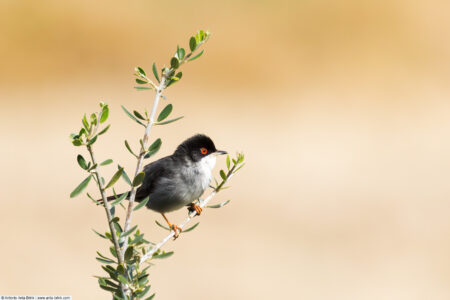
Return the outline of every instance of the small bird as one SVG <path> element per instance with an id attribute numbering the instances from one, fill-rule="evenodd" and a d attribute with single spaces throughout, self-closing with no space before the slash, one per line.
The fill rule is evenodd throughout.
<path id="1" fill-rule="evenodd" d="M 201 207 L 194 203 L 203 193 L 209 186 L 212 176 L 211 172 L 216 162 L 216 155 L 228 154 L 226 151 L 217 150 L 213 142 L 208 136 L 202 134 L 198 134 L 189 138 L 180 144 L 172 155 L 164 157 L 149 164 L 144 167 L 145 176 L 141 186 L 137 189 L 135 201 L 140 202 L 149 196 L 149 200 L 146 205 L 150 209 L 160 213 L 164 218 L 171 229 L 175 231 L 175 239 L 182 230 L 177 225 L 171 224 L 164 214 L 176 210 L 188 205 L 190 211 L 196 211 L 198 215 L 202 212 Z M 113 196 L 107 198 L 108 202 L 117 198 Z"/>

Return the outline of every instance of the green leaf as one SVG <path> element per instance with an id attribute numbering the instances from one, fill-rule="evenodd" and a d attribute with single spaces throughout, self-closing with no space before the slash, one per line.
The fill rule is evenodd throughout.
<path id="1" fill-rule="evenodd" d="M 94 144 L 96 142 L 98 135 L 99 134 L 96 135 L 88 141 L 87 146 Z"/>
<path id="2" fill-rule="evenodd" d="M 182 72 L 179 72 L 174 76 L 178 79 L 176 80 L 180 80 L 182 77 Z"/>
<path id="3" fill-rule="evenodd" d="M 143 172 L 141 172 L 136 175 L 136 176 L 133 180 L 132 186 L 135 187 L 139 186 L 143 181 L 145 177 L 145 173 Z"/>
<path id="4" fill-rule="evenodd" d="M 192 61 L 198 58 L 203 54 L 204 50 L 203 50 L 200 52 L 195 56 L 189 59 L 188 61 Z"/>
<path id="5" fill-rule="evenodd" d="M 145 76 L 146 76 L 146 74 L 144 70 L 140 67 L 136 67 L 135 70 L 137 72 Z"/>
<path id="6" fill-rule="evenodd" d="M 101 135 L 107 132 L 107 131 L 110 127 L 110 125 L 107 125 L 103 130 L 98 133 L 98 135 Z"/>
<path id="7" fill-rule="evenodd" d="M 152 68 L 153 74 L 158 82 L 159 84 L 160 82 L 160 80 L 158 75 L 157 68 L 155 63 L 154 62 Z"/>
<path id="8" fill-rule="evenodd" d="M 115 263 L 115 261 L 105 259 L 97 257 L 96 256 L 96 260 L 98 260 L 100 262 L 108 264 Z"/>
<path id="9" fill-rule="evenodd" d="M 144 124 L 135 117 L 123 106 L 121 106 L 124 111 L 131 119 L 135 121 L 139 124 L 145 127 L 147 127 Z"/>
<path id="10" fill-rule="evenodd" d="M 95 125 L 96 127 L 97 123 L 97 115 L 94 113 L 92 113 L 90 117 L 91 124 Z"/>
<path id="11" fill-rule="evenodd" d="M 229 169 L 230 171 L 230 157 L 231 156 L 227 155 L 226 163 L 228 171 Z"/>
<path id="12" fill-rule="evenodd" d="M 81 146 L 82 144 L 82 143 L 81 139 L 73 139 L 72 142 L 73 145 L 76 146 Z"/>
<path id="13" fill-rule="evenodd" d="M 132 257 L 134 252 L 134 248 L 133 246 L 129 246 L 125 252 L 124 256 L 125 260 L 130 260 Z"/>
<path id="14" fill-rule="evenodd" d="M 169 116 L 173 109 L 173 105 L 172 104 L 168 104 L 161 112 L 158 117 L 157 120 L 157 122 L 160 122 L 167 118 Z"/>
<path id="15" fill-rule="evenodd" d="M 128 196 L 128 192 L 126 192 L 122 194 L 118 197 L 116 197 L 116 200 L 112 202 L 111 201 L 111 206 L 114 206 L 120 203 Z"/>
<path id="16" fill-rule="evenodd" d="M 80 194 L 88 185 L 88 184 L 92 177 L 92 175 L 90 175 L 82 181 L 71 193 L 70 196 L 70 198 L 73 198 Z"/>
<path id="17" fill-rule="evenodd" d="M 153 88 L 146 86 L 138 86 L 134 87 L 136 90 L 150 90 Z"/>
<path id="18" fill-rule="evenodd" d="M 125 171 L 124 170 L 122 176 L 125 181 L 131 186 L 132 184 L 130 179 Z"/>
<path id="19" fill-rule="evenodd" d="M 144 200 L 139 203 L 136 207 L 134 207 L 133 211 L 137 211 L 138 210 L 144 206 L 146 205 L 149 200 L 149 196 L 147 196 Z"/>
<path id="20" fill-rule="evenodd" d="M 175 253 L 172 251 L 170 252 L 166 252 L 168 253 L 163 252 L 162 254 L 154 255 L 151 257 L 154 259 L 161 259 L 169 257 Z"/>
<path id="21" fill-rule="evenodd" d="M 163 225 L 156 220 L 155 219 L 155 223 L 160 227 L 166 230 L 171 231 L 171 229 Z"/>
<path id="22" fill-rule="evenodd" d="M 116 230 L 116 234 L 117 233 L 120 235 L 122 232 L 123 231 L 122 228 L 119 223 L 115 222 L 113 222 L 113 226 L 114 226 Z"/>
<path id="23" fill-rule="evenodd" d="M 95 230 L 93 229 L 92 229 L 97 235 L 105 239 L 108 239 L 105 235 L 101 234 Z"/>
<path id="24" fill-rule="evenodd" d="M 148 82 L 137 78 L 135 79 L 136 83 L 141 84 L 147 84 Z"/>
<path id="25" fill-rule="evenodd" d="M 148 151 L 144 157 L 144 158 L 148 158 L 152 156 L 158 152 L 162 144 L 162 140 L 159 138 L 153 142 L 150 146 L 148 150 Z"/>
<path id="26" fill-rule="evenodd" d="M 224 171 L 222 170 L 220 170 L 220 175 L 223 180 L 226 180 L 227 178 L 227 177 Z"/>
<path id="27" fill-rule="evenodd" d="M 123 275 L 119 274 L 118 277 L 118 279 L 121 283 L 126 285 L 127 283 L 128 285 L 128 281 L 127 280 Z"/>
<path id="28" fill-rule="evenodd" d="M 185 117 L 183 116 L 182 116 L 166 121 L 162 122 L 158 122 L 154 124 L 156 125 L 164 125 L 174 122 L 183 118 Z"/>
<path id="29" fill-rule="evenodd" d="M 120 274 L 125 274 L 125 269 L 123 265 L 118 265 L 117 268 L 117 272 Z"/>
<path id="30" fill-rule="evenodd" d="M 105 188 L 106 189 L 107 189 L 113 186 L 122 175 L 123 171 L 123 168 L 120 168 L 113 176 Z"/>
<path id="31" fill-rule="evenodd" d="M 127 140 L 125 140 L 125 145 L 128 150 L 131 154 L 137 158 L 138 156 L 135 154 L 134 153 L 131 149 L 131 147 L 129 145 Z"/>
<path id="32" fill-rule="evenodd" d="M 82 119 L 82 123 L 86 130 L 87 131 L 89 131 L 89 124 L 87 120 L 86 114 L 85 113 Z"/>
<path id="33" fill-rule="evenodd" d="M 189 228 L 182 231 L 182 233 L 184 233 L 194 230 L 199 224 L 199 222 L 197 223 L 191 227 L 189 227 Z"/>
<path id="34" fill-rule="evenodd" d="M 135 230 L 136 230 L 138 226 L 136 224 L 134 227 L 127 231 L 121 234 L 121 237 L 125 237 L 129 235 Z"/>
<path id="35" fill-rule="evenodd" d="M 133 113 L 136 117 L 142 120 L 146 120 L 138 111 L 134 110 Z"/>
<path id="36" fill-rule="evenodd" d="M 85 160 L 82 155 L 79 154 L 77 157 L 77 161 L 79 165 L 82 169 L 87 170 L 88 168 L 88 167 Z"/>
<path id="37" fill-rule="evenodd" d="M 227 200 L 219 204 L 215 205 L 209 205 L 205 207 L 209 208 L 220 208 L 228 204 L 231 200 Z"/>
<path id="38" fill-rule="evenodd" d="M 101 163 L 100 162 L 100 166 L 104 166 L 112 163 L 114 161 L 112 159 L 108 159 L 106 160 Z"/>
<path id="39" fill-rule="evenodd" d="M 137 293 L 137 296 L 140 298 L 144 297 L 148 292 L 150 290 L 150 286 L 146 286 L 148 287 L 145 287 L 142 291 Z"/>
<path id="40" fill-rule="evenodd" d="M 195 37 L 191 37 L 189 43 L 190 50 L 193 51 L 195 50 L 197 45 Z"/>
<path id="41" fill-rule="evenodd" d="M 177 48 L 177 56 L 179 60 L 183 60 L 185 56 L 185 49 L 183 48 Z"/>
<path id="42" fill-rule="evenodd" d="M 156 294 L 155 293 L 153 294 L 149 297 L 144 300 L 152 300 L 155 296 Z"/>
<path id="43" fill-rule="evenodd" d="M 109 115 L 109 109 L 107 105 L 104 105 L 102 108 L 102 110 L 100 114 L 100 123 L 104 123 L 107 119 Z"/>
<path id="44" fill-rule="evenodd" d="M 172 57 L 171 62 L 170 60 L 171 68 L 173 69 L 177 69 L 179 66 L 179 61 L 176 57 Z"/>

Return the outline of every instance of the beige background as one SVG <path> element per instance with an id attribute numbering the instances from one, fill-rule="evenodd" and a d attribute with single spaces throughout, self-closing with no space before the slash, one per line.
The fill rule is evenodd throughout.
<path id="1" fill-rule="evenodd" d="M 124 115 L 119 106 L 142 109 L 151 105 L 151 93 L 133 91 L 133 67 L 139 65 L 149 71 L 153 61 L 167 63 L 177 44 L 187 46 L 188 37 L 202 27 L 213 33 L 203 58 L 183 67 L 184 79 L 166 92 L 175 114 L 187 116 L 182 121 L 153 130 L 153 137 L 163 137 L 163 146 L 158 158 L 171 153 L 179 142 L 198 131 L 211 135 L 220 149 L 246 152 L 247 166 L 232 180 L 232 189 L 221 192 L 214 201 L 233 200 L 225 209 L 205 211 L 197 230 L 164 247 L 176 253 L 171 259 L 158 261 L 151 271 L 152 290 L 161 299 L 450 299 L 450 116 L 450 26 L 448 1 L 177 1 L 36 1 L 0 0 L 0 77 L 1 195 L 0 226 L 1 250 L 0 294 L 66 294 L 78 299 L 110 299 L 107 293 L 99 289 L 93 275 L 103 273 L 94 258 L 96 249 L 106 249 L 107 244 L 92 233 L 91 228 L 106 230 L 104 212 L 83 196 L 70 200 L 68 194 L 84 176 L 74 160 L 81 149 L 72 147 L 67 136 L 79 127 L 82 114 L 97 109 L 100 100 L 110 103 L 112 128 L 95 149 L 99 159 L 113 158 L 131 171 L 136 164 L 122 145 L 126 138 L 136 147 L 143 130 Z M 132 220 L 141 225 L 149 239 L 157 241 L 166 234 L 153 224 L 158 215 L 142 209 Z M 185 211 L 169 215 L 174 222 L 184 219 Z M 114 166 L 103 168 L 108 178 L 114 172 Z"/>

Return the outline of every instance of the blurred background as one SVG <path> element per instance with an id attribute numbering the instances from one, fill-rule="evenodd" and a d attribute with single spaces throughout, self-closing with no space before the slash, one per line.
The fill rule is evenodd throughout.
<path id="1" fill-rule="evenodd" d="M 163 138 L 163 146 L 156 158 L 170 154 L 181 141 L 196 133 L 210 134 L 219 149 L 245 152 L 248 165 L 231 182 L 232 188 L 219 193 L 213 202 L 232 200 L 228 206 L 218 210 L 207 210 L 199 219 L 199 228 L 164 247 L 176 253 L 170 259 L 158 261 L 151 271 L 152 291 L 157 293 L 157 299 L 450 299 L 450 100 L 450 1 L 334 1 L 330 0 L 308 1 L 110 1 L 46 1 L 0 0 L 0 73 L 1 199 L 0 220 L 1 252 L 0 294 L 70 294 L 76 299 L 111 299 L 92 276 L 104 273 L 95 259 L 95 250 L 110 247 L 90 230 L 106 231 L 105 213 L 85 196 L 69 199 L 69 194 L 85 175 L 76 163 L 76 154 L 86 151 L 72 146 L 67 136 L 81 126 L 81 115 L 97 110 L 99 101 L 109 102 L 112 128 L 95 146 L 98 160 L 112 158 L 132 173 L 136 163 L 122 144 L 127 138 L 136 149 L 143 130 L 124 114 L 119 106 L 142 110 L 152 105 L 152 93 L 134 91 L 133 68 L 138 65 L 149 71 L 153 62 L 167 65 L 178 44 L 187 48 L 189 37 L 201 28 L 213 33 L 202 58 L 183 67 L 183 79 L 167 91 L 168 102 L 174 105 L 173 116 L 184 115 L 184 120 L 154 129 L 151 136 Z M 162 218 L 152 211 L 139 210 L 132 221 L 140 224 L 149 240 L 158 241 L 167 233 L 153 223 Z M 169 215 L 175 223 L 185 219 L 185 210 Z M 103 169 L 106 178 L 113 174 L 115 165 Z M 226 162 L 219 158 L 215 174 Z M 93 184 L 88 190 L 97 195 Z"/>

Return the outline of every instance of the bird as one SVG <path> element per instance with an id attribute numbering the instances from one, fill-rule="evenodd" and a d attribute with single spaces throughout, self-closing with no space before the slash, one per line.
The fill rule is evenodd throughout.
<path id="1" fill-rule="evenodd" d="M 202 210 L 200 206 L 195 203 L 209 186 L 212 178 L 212 171 L 215 165 L 217 156 L 228 153 L 222 150 L 217 150 L 214 143 L 211 138 L 203 134 L 197 134 L 182 142 L 176 149 L 173 154 L 162 158 L 146 165 L 143 169 L 145 176 L 143 181 L 136 191 L 135 201 L 140 202 L 149 197 L 149 201 L 145 204 L 147 208 L 161 214 L 169 226 L 175 233 L 174 238 L 178 237 L 181 228 L 169 221 L 165 214 L 179 209 L 188 205 L 190 212 L 195 210 L 199 216 Z M 107 197 L 108 201 L 114 200 L 124 194 Z"/>

